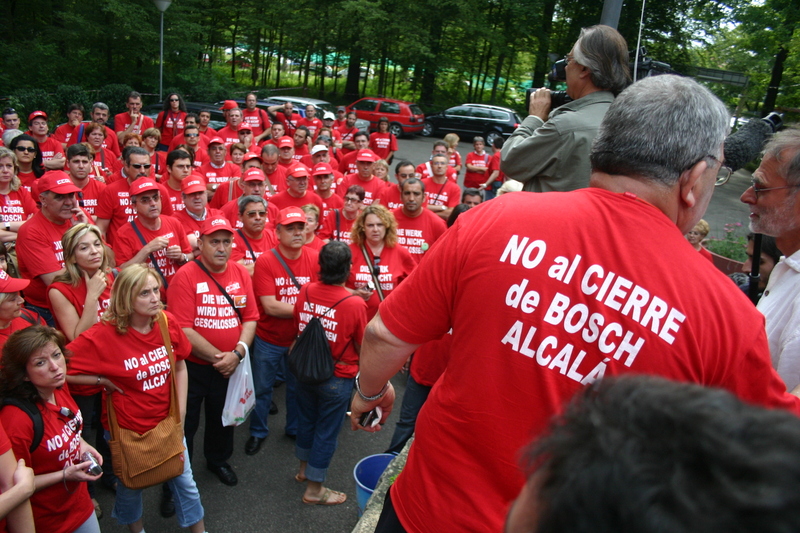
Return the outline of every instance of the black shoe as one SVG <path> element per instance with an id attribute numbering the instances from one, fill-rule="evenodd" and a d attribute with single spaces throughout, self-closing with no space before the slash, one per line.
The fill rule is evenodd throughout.
<path id="1" fill-rule="evenodd" d="M 270 415 L 274 415 L 278 413 L 279 411 L 278 407 L 277 406 L 274 402 L 274 401 L 270 403 L 269 413 Z"/>
<path id="2" fill-rule="evenodd" d="M 207 465 L 208 470 L 216 474 L 222 483 L 229 486 L 234 486 L 238 483 L 238 479 L 235 473 L 229 465 L 225 464 L 219 466 Z"/>
<path id="3" fill-rule="evenodd" d="M 284 383 L 284 381 L 282 380 L 276 380 L 273 385 L 273 388 L 277 388 L 281 387 Z"/>
<path id="4" fill-rule="evenodd" d="M 297 439 L 297 435 L 295 434 L 285 433 L 285 436 L 292 440 L 296 440 Z"/>
<path id="5" fill-rule="evenodd" d="M 266 438 L 251 436 L 247 441 L 245 445 L 245 453 L 248 455 L 255 455 L 259 451 L 261 446 Z"/>
<path id="6" fill-rule="evenodd" d="M 176 512 L 175 507 L 174 500 L 172 494 L 167 492 L 162 492 L 162 496 L 160 506 L 160 513 L 162 517 L 167 518 L 174 516 Z"/>

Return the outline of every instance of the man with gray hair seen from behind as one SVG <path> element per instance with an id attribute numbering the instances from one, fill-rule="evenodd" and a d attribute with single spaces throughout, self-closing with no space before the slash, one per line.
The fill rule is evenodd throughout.
<path id="1" fill-rule="evenodd" d="M 790 389 L 800 384 L 800 301 L 797 296 L 800 292 L 800 197 L 797 192 L 800 185 L 800 129 L 790 129 L 779 133 L 766 145 L 762 161 L 752 176 L 752 185 L 741 195 L 741 200 L 750 207 L 750 231 L 774 237 L 777 246 L 783 256 L 770 274 L 768 284 L 757 306 L 766 318 L 766 328 L 773 365 Z"/>
<path id="2" fill-rule="evenodd" d="M 388 494 L 377 532 L 502 531 L 505 511 L 525 482 L 516 465 L 521 447 L 544 430 L 550 420 L 577 391 L 606 375 L 645 374 L 726 389 L 748 403 L 800 412 L 800 398 L 790 394 L 771 365 L 763 318 L 726 276 L 691 248 L 683 236 L 705 213 L 721 168 L 729 115 L 724 105 L 709 91 L 691 79 L 662 74 L 637 82 L 617 96 L 604 118 L 591 154 L 592 172 L 589 188 L 558 194 L 509 194 L 469 210 L 441 237 L 412 274 L 382 304 L 364 334 L 350 426 L 375 432 L 358 424 L 360 415 L 379 405 L 386 417 L 393 405 L 394 391 L 389 381 L 418 346 L 452 331 L 450 358 L 418 419 L 407 463 Z M 426 296 L 426 313 L 417 313 L 420 293 Z M 480 502 L 475 505 L 453 505 L 453 501 Z M 485 290 L 489 272 L 493 291 Z M 645 265 L 630 258 L 647 257 Z"/>
<path id="3" fill-rule="evenodd" d="M 502 149 L 501 171 L 509 178 L 523 183 L 523 190 L 536 192 L 569 191 L 587 187 L 591 171 L 589 157 L 593 141 L 604 116 L 614 99 L 631 81 L 627 45 L 626 41 L 618 31 L 604 24 L 582 29 L 580 36 L 565 60 L 566 93 L 573 100 L 553 110 L 550 89 L 539 88 L 531 97 L 528 116 L 505 143 Z"/>

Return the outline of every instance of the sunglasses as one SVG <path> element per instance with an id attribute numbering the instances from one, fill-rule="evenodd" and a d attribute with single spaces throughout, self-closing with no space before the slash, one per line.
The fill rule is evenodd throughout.
<path id="1" fill-rule="evenodd" d="M 14 149 L 17 151 L 22 152 L 35 153 L 37 148 L 33 147 L 26 147 L 18 146 Z"/>
<path id="2" fill-rule="evenodd" d="M 171 102 L 176 102 L 180 101 L 180 100 L 176 98 L 172 98 L 168 100 Z"/>
<path id="3" fill-rule="evenodd" d="M 150 164 L 131 164 L 132 167 L 138 170 L 142 169 L 146 170 L 148 170 L 150 169 L 152 165 Z"/>

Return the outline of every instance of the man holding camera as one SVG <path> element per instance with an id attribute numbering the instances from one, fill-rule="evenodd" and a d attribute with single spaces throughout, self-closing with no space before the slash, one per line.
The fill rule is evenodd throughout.
<path id="1" fill-rule="evenodd" d="M 529 115 L 506 142 L 502 150 L 501 170 L 510 178 L 524 183 L 523 190 L 536 192 L 567 191 L 588 187 L 590 171 L 589 153 L 600 124 L 615 96 L 630 83 L 627 44 L 618 31 L 608 26 L 598 25 L 583 29 L 571 52 L 565 58 L 566 93 L 573 100 L 554 109 L 550 90 L 542 87 L 532 94 L 529 106 Z"/>

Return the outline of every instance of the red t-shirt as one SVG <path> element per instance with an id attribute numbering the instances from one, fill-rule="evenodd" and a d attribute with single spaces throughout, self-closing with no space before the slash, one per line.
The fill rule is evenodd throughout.
<path id="1" fill-rule="evenodd" d="M 221 184 L 240 177 L 241 175 L 241 170 L 239 166 L 231 162 L 227 162 L 219 168 L 210 161 L 209 162 L 201 166 L 196 172 L 203 176 L 207 184 L 215 185 L 219 186 Z"/>
<path id="2" fill-rule="evenodd" d="M 161 138 L 159 143 L 163 145 L 169 146 L 173 138 L 183 133 L 185 125 L 185 120 L 187 113 L 182 111 L 175 112 L 171 111 L 163 112 L 159 113 L 156 122 L 157 126 L 161 132 Z"/>
<path id="3" fill-rule="evenodd" d="M 352 242 L 350 237 L 351 233 L 351 229 L 356 219 L 347 219 L 340 208 L 339 215 L 338 231 L 337 228 L 337 222 L 335 209 L 330 211 L 324 220 L 324 224 L 318 234 L 319 238 L 325 240 L 338 240 L 344 242 L 349 245 Z"/>
<path id="4" fill-rule="evenodd" d="M 106 137 L 101 147 L 111 150 L 118 159 L 121 155 L 121 150 L 117 141 L 117 136 L 115 132 L 106 125 Z M 74 127 L 73 133 L 70 137 L 67 143 L 70 146 L 79 142 L 87 142 L 85 131 L 86 127 L 91 122 L 84 122 Z M 82 127 L 84 131 L 80 131 Z"/>
<path id="5" fill-rule="evenodd" d="M 38 143 L 40 149 L 42 154 L 42 161 L 47 161 L 54 158 L 58 154 L 64 155 L 64 150 L 59 141 L 50 135 L 46 140 L 46 141 Z"/>
<path id="6" fill-rule="evenodd" d="M 51 137 L 63 144 L 68 143 L 72 135 L 74 130 L 74 126 L 70 125 L 69 123 L 65 123 L 56 128 Z"/>
<path id="7" fill-rule="evenodd" d="M 750 403 L 799 411 L 797 398 L 790 395 L 771 365 L 763 318 L 742 293 L 730 288 L 730 280 L 693 250 L 673 222 L 653 206 L 628 195 L 592 188 L 567 193 L 509 194 L 468 211 L 449 229 L 415 272 L 381 305 L 380 314 L 387 329 L 406 343 L 417 344 L 440 338 L 453 328 L 450 362 L 416 421 L 416 438 L 404 469 L 392 489 L 392 502 L 407 532 L 472 530 L 501 531 L 510 502 L 516 497 L 527 478 L 519 467 L 520 450 L 539 434 L 577 391 L 603 375 L 648 374 L 727 389 Z M 481 506 L 452 506 L 454 501 L 481 501 Z M 474 431 L 491 419 L 491 431 Z M 420 295 L 425 295 L 425 311 L 420 313 Z M 646 265 L 631 258 L 651 258 Z"/>
<path id="8" fill-rule="evenodd" d="M 136 217 L 135 222 L 147 244 L 154 239 L 161 236 L 169 237 L 169 246 L 179 246 L 184 254 L 191 254 L 192 250 L 189 244 L 183 227 L 179 221 L 170 216 L 161 215 L 161 228 L 153 231 L 145 227 Z M 114 248 L 118 265 L 122 264 L 133 258 L 144 246 L 134 229 L 131 222 L 122 226 L 117 235 Z M 167 284 L 171 283 L 172 278 L 180 266 L 177 262 L 167 257 L 165 248 L 151 254 L 155 258 Z M 155 268 L 149 255 L 144 263 L 150 268 Z M 162 298 L 166 294 L 162 289 Z"/>
<path id="9" fill-rule="evenodd" d="M 409 252 L 402 246 L 398 245 L 392 248 L 385 246 L 380 254 L 379 271 L 378 277 L 384 297 L 386 299 L 402 281 L 409 276 L 416 266 L 416 262 Z M 351 273 L 347 281 L 346 286 L 353 289 L 368 284 L 374 285 L 371 268 L 376 258 L 369 246 L 365 245 L 370 264 L 368 265 L 363 254 L 361 247 L 350 244 L 352 259 Z M 377 289 L 374 289 L 368 302 L 368 319 L 371 320 L 377 312 L 380 301 Z"/>
<path id="10" fill-rule="evenodd" d="M 10 191 L 8 195 L 4 195 L 0 194 L 0 213 L 2 213 L 2 222 L 8 222 L 21 221 L 26 220 L 39 210 L 29 191 L 26 187 L 21 187 L 16 191 Z"/>
<path id="11" fill-rule="evenodd" d="M 299 114 L 293 112 L 291 118 L 287 118 L 283 112 L 278 112 L 274 115 L 277 121 L 284 125 L 285 135 L 291 137 L 293 137 L 298 124 L 298 120 L 302 118 Z"/>
<path id="12" fill-rule="evenodd" d="M 423 206 L 419 215 L 415 217 L 410 217 L 405 214 L 402 207 L 392 211 L 398 224 L 397 232 L 398 243 L 408 250 L 418 264 L 424 255 L 447 229 L 446 223 L 438 216 L 424 206 Z"/>
<path id="13" fill-rule="evenodd" d="M 219 285 L 223 287 L 233 301 L 235 308 L 231 306 L 228 300 L 218 287 L 195 261 L 191 261 L 177 272 L 168 289 L 170 306 L 177 322 L 183 328 L 191 328 L 222 352 L 233 350 L 239 340 L 242 326 L 235 309 L 241 313 L 243 322 L 254 322 L 259 318 L 258 305 L 253 290 L 250 275 L 242 265 L 232 261 L 228 262 L 226 270 L 221 273 L 209 272 Z M 196 364 L 206 365 L 210 363 L 191 354 L 188 359 Z"/>
<path id="14" fill-rule="evenodd" d="M 47 308 L 46 285 L 39 276 L 59 271 L 64 267 L 64 261 L 61 240 L 64 233 L 71 228 L 72 224 L 68 221 L 60 225 L 49 221 L 40 211 L 19 228 L 16 247 L 19 266 L 20 277 L 31 280 L 30 284 L 25 290 L 25 298 L 32 305 Z"/>
<path id="15" fill-rule="evenodd" d="M 400 187 L 393 183 L 389 183 L 379 196 L 380 204 L 390 210 L 394 210 L 403 206 Z"/>
<path id="16" fill-rule="evenodd" d="M 0 420 L 5 428 L 17 461 L 24 458 L 26 466 L 31 467 L 36 475 L 59 472 L 67 466 L 81 462 L 80 441 L 83 418 L 66 385 L 63 389 L 55 390 L 55 404 L 45 403 L 36 403 L 43 420 L 43 438 L 32 454 L 29 449 L 34 437 L 33 423 L 29 415 L 16 406 L 6 406 L 0 412 Z M 61 481 L 35 492 L 30 499 L 36 530 L 57 533 L 71 533 L 89 518 L 94 511 L 86 483 L 67 483 L 68 490 Z M 72 420 L 58 412 L 64 406 L 76 415 Z"/>
<path id="17" fill-rule="evenodd" d="M 373 201 L 377 199 L 387 186 L 387 183 L 374 176 L 368 181 L 362 180 L 358 174 L 350 174 L 345 176 L 343 181 L 339 184 L 337 184 L 336 193 L 343 197 L 350 186 L 354 185 L 358 185 L 364 188 L 365 192 L 365 197 L 363 201 L 364 206 L 370 206 Z"/>
<path id="18" fill-rule="evenodd" d="M 343 175 L 347 175 L 357 173 L 358 170 L 356 162 L 356 158 L 358 154 L 358 151 L 351 151 L 343 155 L 338 165 L 338 169 Z"/>
<path id="19" fill-rule="evenodd" d="M 207 206 L 205 216 L 202 220 L 199 220 L 190 215 L 185 209 L 174 214 L 173 217 L 180 222 L 186 235 L 192 234 L 196 237 L 199 237 L 201 227 L 206 219 L 222 215 L 221 211 L 211 208 Z"/>
<path id="20" fill-rule="evenodd" d="M 34 182 L 38 179 L 33 171 L 29 172 L 23 172 L 21 171 L 16 174 L 20 180 L 23 187 L 30 193 L 32 189 Z"/>
<path id="21" fill-rule="evenodd" d="M 256 239 L 248 237 L 240 228 L 234 236 L 234 241 L 230 259 L 237 262 L 241 261 L 243 265 L 248 265 L 255 264 L 256 260 L 264 253 L 277 246 L 277 240 L 274 230 L 271 226 L 269 229 L 265 229 L 260 237 Z"/>
<path id="22" fill-rule="evenodd" d="M 115 132 L 124 132 L 132 123 L 131 117 L 128 111 L 114 115 L 114 128 Z M 132 130 L 132 132 L 140 135 L 146 130 L 154 127 L 154 123 L 152 119 L 142 114 L 140 114 L 136 124 Z"/>
<path id="23" fill-rule="evenodd" d="M 0 330 L 0 351 L 5 344 L 11 334 L 17 331 L 28 327 L 34 324 L 21 316 L 19 317 L 13 318 L 8 327 Z M 38 320 L 38 324 L 44 325 L 44 322 L 38 314 L 30 310 L 25 311 Z"/>
<path id="24" fill-rule="evenodd" d="M 226 125 L 217 132 L 217 136 L 221 137 L 226 147 L 226 151 L 229 146 L 239 142 L 238 132 L 230 127 Z"/>
<path id="25" fill-rule="evenodd" d="M 312 204 L 317 206 L 322 213 L 324 206 L 322 199 L 315 193 L 308 189 L 302 198 L 293 197 L 287 190 L 278 194 L 277 194 L 270 199 L 270 203 L 276 206 L 279 211 L 289 207 L 301 207 L 305 205 Z"/>
<path id="26" fill-rule="evenodd" d="M 322 122 L 319 118 L 309 119 L 305 117 L 298 121 L 299 125 L 307 126 L 310 136 L 312 140 L 316 140 L 318 130 L 324 126 Z"/>
<path id="27" fill-rule="evenodd" d="M 397 140 L 395 136 L 389 132 L 382 133 L 376 132 L 370 133 L 369 148 L 382 159 L 388 161 L 389 154 L 398 150 Z"/>
<path id="28" fill-rule="evenodd" d="M 433 174 L 430 161 L 417 165 L 416 172 L 419 175 L 420 179 L 431 178 Z M 448 166 L 446 172 L 446 177 L 451 181 L 457 183 L 458 178 L 458 174 L 452 166 Z"/>
<path id="29" fill-rule="evenodd" d="M 99 200 L 103 192 L 108 186 L 104 183 L 100 182 L 95 179 L 90 178 L 82 189 L 80 193 L 78 193 L 80 206 L 91 215 L 95 215 L 99 204 Z"/>
<path id="30" fill-rule="evenodd" d="M 355 134 L 359 132 L 358 128 L 354 126 L 352 128 L 348 128 L 346 123 L 336 129 L 340 135 L 340 139 L 343 143 L 348 141 L 353 142 Z M 341 148 L 342 153 L 345 154 L 353 152 L 355 150 L 346 148 Z M 342 170 L 343 174 L 346 171 Z"/>
<path id="31" fill-rule="evenodd" d="M 477 172 L 473 172 L 468 170 L 465 172 L 464 183 L 464 188 L 477 188 L 487 180 L 490 175 L 488 169 L 490 162 L 492 156 L 486 152 L 480 156 L 474 151 L 467 154 L 466 164 L 487 169 L 483 173 Z"/>
<path id="32" fill-rule="evenodd" d="M 56 290 L 62 294 L 69 302 L 80 317 L 83 312 L 87 294 L 86 280 L 82 278 L 78 286 L 74 286 L 70 284 L 62 282 L 53 282 L 48 288 L 47 295 L 48 307 L 50 307 L 50 290 Z M 97 321 L 99 321 L 104 312 L 109 308 L 111 289 L 115 277 L 111 274 L 106 274 L 107 283 L 106 287 L 96 303 L 96 311 Z M 54 314 L 57 328 L 61 329 L 57 319 Z M 77 386 L 72 386 L 74 392 Z"/>
<path id="33" fill-rule="evenodd" d="M 326 243 L 321 239 L 315 235 L 312 240 L 305 243 L 304 246 L 318 252 L 323 248 Z"/>
<path id="34" fill-rule="evenodd" d="M 440 339 L 427 342 L 422 345 L 415 350 L 411 365 L 410 373 L 413 378 L 418 384 L 429 387 L 432 387 L 435 383 L 439 379 L 446 368 L 449 359 L 452 341 L 452 334 L 448 333 Z"/>
<path id="35" fill-rule="evenodd" d="M 242 112 L 243 118 L 243 123 L 248 124 L 252 129 L 254 137 L 256 137 L 271 127 L 271 122 L 266 111 L 257 107 L 254 109 L 245 108 Z"/>
<path id="36" fill-rule="evenodd" d="M 114 394 L 113 399 L 116 417 L 120 427 L 142 433 L 150 430 L 168 415 L 170 404 L 171 369 L 167 352 L 158 323 L 154 323 L 151 332 L 143 334 L 129 327 L 124 335 L 118 334 L 113 324 L 100 322 L 82 334 L 66 347 L 73 354 L 68 371 L 68 375 L 103 375 L 124 391 L 124 395 Z M 191 345 L 180 326 L 170 313 L 166 312 L 168 319 L 168 330 L 176 362 L 186 359 L 191 351 Z M 104 427 L 108 427 L 106 408 L 107 400 L 104 391 L 102 422 Z"/>
<path id="37" fill-rule="evenodd" d="M 105 219 L 110 221 L 106 236 L 106 241 L 110 246 L 115 247 L 118 232 L 121 227 L 134 219 L 136 215 L 135 209 L 130 204 L 130 185 L 126 179 L 120 179 L 106 187 L 101 194 L 95 213 L 98 219 Z M 162 201 L 162 215 L 168 216 L 174 214 L 170 202 Z M 166 199 L 169 195 L 164 185 L 158 184 L 161 197 Z"/>
<path id="38" fill-rule="evenodd" d="M 359 357 L 353 343 L 361 344 L 367 320 L 366 315 L 366 303 L 362 298 L 353 295 L 343 287 L 315 282 L 302 287 L 294 307 L 294 324 L 297 336 L 302 332 L 314 316 L 320 318 L 335 362 L 333 376 L 343 378 L 353 378 L 357 374 Z"/>
<path id="39" fill-rule="evenodd" d="M 171 206 L 173 211 L 173 215 L 185 209 L 185 205 L 183 201 L 182 195 L 180 190 L 176 190 L 172 188 L 166 179 L 162 184 L 167 191 L 167 198 Z M 165 202 L 165 199 L 162 197 L 162 206 Z"/>
<path id="40" fill-rule="evenodd" d="M 501 153 L 499 150 L 493 154 L 490 161 L 489 168 L 486 178 L 487 180 L 495 170 L 500 171 L 495 181 L 499 183 L 504 182 L 505 178 L 505 174 L 501 171 Z"/>
<path id="41" fill-rule="evenodd" d="M 151 155 L 151 175 L 156 176 L 154 175 L 161 176 L 168 173 L 166 162 L 166 153 L 157 151 Z"/>
<path id="42" fill-rule="evenodd" d="M 254 275 L 254 284 L 255 294 L 259 299 L 263 296 L 274 296 L 278 301 L 295 305 L 299 291 L 282 265 L 271 251 L 267 251 L 256 260 Z M 262 306 L 259 306 L 260 315 L 256 333 L 263 340 L 271 344 L 288 348 L 295 339 L 296 329 L 292 318 L 278 318 L 266 314 Z M 288 259 L 281 254 L 284 260 L 298 282 L 301 286 L 317 280 L 318 266 L 318 252 L 303 247 L 300 257 L 294 260 Z"/>
<path id="43" fill-rule="evenodd" d="M 344 206 L 344 202 L 343 198 L 335 193 L 328 198 L 324 198 L 320 197 L 323 203 L 323 208 L 319 218 L 319 225 L 317 231 L 317 235 L 323 230 L 326 217 L 335 209 L 343 210 Z"/>
<path id="44" fill-rule="evenodd" d="M 444 184 L 438 184 L 433 181 L 433 178 L 426 178 L 422 180 L 424 184 L 426 197 L 429 205 L 443 205 L 449 207 L 454 207 L 460 203 L 461 195 L 461 190 L 457 184 L 447 179 Z"/>
<path id="45" fill-rule="evenodd" d="M 448 163 L 449 166 L 454 167 L 461 165 L 461 157 L 459 152 L 454 150 L 450 155 L 450 159 Z"/>
<path id="46" fill-rule="evenodd" d="M 223 216 L 225 216 L 234 228 L 242 228 L 243 224 L 239 218 L 238 198 L 226 203 L 220 210 Z M 265 222 L 265 231 L 273 231 L 278 220 L 280 211 L 277 206 L 270 201 L 267 204 L 267 219 Z"/>

